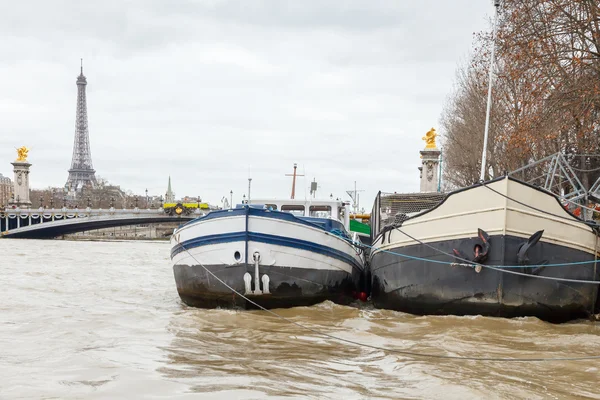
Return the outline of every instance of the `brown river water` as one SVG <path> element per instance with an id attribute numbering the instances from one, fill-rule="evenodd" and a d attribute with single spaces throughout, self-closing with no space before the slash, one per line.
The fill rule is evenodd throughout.
<path id="1" fill-rule="evenodd" d="M 458 361 L 405 356 L 388 351 L 336 342 L 260 311 L 204 310 L 183 306 L 177 294 L 169 258 L 170 246 L 163 242 L 87 242 L 16 240 L 0 239 L 0 399 L 197 399 L 273 399 L 568 399 L 589 398 L 600 399 L 600 360 L 536 362 Z M 555 325 L 532 318 L 509 319 L 444 316 L 417 316 L 373 308 L 367 303 L 349 307 L 326 302 L 315 306 L 275 311 L 284 317 L 338 337 L 388 349 L 398 349 L 431 354 L 479 357 L 559 357 L 600 355 L 600 323 L 584 321 Z"/>

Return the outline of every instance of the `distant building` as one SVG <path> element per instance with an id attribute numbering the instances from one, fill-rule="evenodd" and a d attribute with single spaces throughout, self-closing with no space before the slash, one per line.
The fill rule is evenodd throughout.
<path id="1" fill-rule="evenodd" d="M 13 189 L 13 187 L 11 179 L 0 174 L 0 207 L 2 206 L 6 206 L 10 200 Z"/>
<path id="2" fill-rule="evenodd" d="M 171 179 L 169 175 L 168 186 L 168 188 L 165 197 L 165 203 L 174 203 L 175 201 L 175 195 L 173 191 L 172 190 L 171 183 Z"/>
<path id="3" fill-rule="evenodd" d="M 184 196 L 181 200 L 182 203 L 199 203 L 203 200 L 198 196 Z"/>

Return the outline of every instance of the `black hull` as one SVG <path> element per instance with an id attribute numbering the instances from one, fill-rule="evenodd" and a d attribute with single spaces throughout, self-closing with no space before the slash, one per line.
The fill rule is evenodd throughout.
<path id="1" fill-rule="evenodd" d="M 376 307 L 418 314 L 459 315 L 476 315 L 510 317 L 534 316 L 550 322 L 562 322 L 588 316 L 595 311 L 598 285 L 561 282 L 509 274 L 484 268 L 478 274 L 474 268 L 435 263 L 428 261 L 407 259 L 393 254 L 380 252 L 371 259 L 372 289 L 371 296 Z M 527 252 L 532 265 L 546 260 L 551 264 L 594 260 L 594 255 L 583 251 L 540 241 Z M 499 235 L 491 237 L 488 257 L 484 265 L 518 265 L 517 254 L 519 248 L 527 239 Z M 599 280 L 600 261 L 596 269 L 593 263 L 564 267 L 545 267 L 536 271 L 528 267 L 509 270 L 541 276 L 582 280 Z M 390 251 L 427 259 L 454 262 L 458 261 L 423 245 L 413 245 L 390 249 Z M 435 248 L 452 254 L 454 248 L 466 254 L 472 255 L 475 244 L 481 243 L 477 237 L 429 243 Z"/>
<path id="2" fill-rule="evenodd" d="M 353 301 L 356 293 L 361 286 L 361 275 L 355 268 L 352 275 L 340 270 L 314 270 L 301 268 L 260 265 L 260 275 L 267 274 L 270 279 L 269 288 L 270 294 L 253 295 L 245 293 L 245 285 L 242 277 L 247 271 L 252 277 L 252 290 L 254 290 L 254 266 L 247 267 L 243 264 L 234 266 L 224 265 L 210 265 L 204 266 L 235 290 L 265 308 L 286 308 L 300 306 L 308 306 L 329 300 L 339 304 L 347 304 Z M 175 265 L 173 269 L 178 292 L 183 302 L 189 306 L 205 308 L 233 308 L 256 309 L 256 306 L 237 295 L 207 272 L 202 266 Z"/>

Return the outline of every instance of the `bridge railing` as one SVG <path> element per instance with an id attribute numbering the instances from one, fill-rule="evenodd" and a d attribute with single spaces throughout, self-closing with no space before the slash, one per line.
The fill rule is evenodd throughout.
<path id="1" fill-rule="evenodd" d="M 88 207 L 83 209 L 57 208 L 41 208 L 35 209 L 12 207 L 10 208 L 0 208 L 0 233 L 15 229 L 38 224 L 43 224 L 70 219 L 97 217 L 113 217 L 117 219 L 129 216 L 133 218 L 156 217 L 162 217 L 167 216 L 193 218 L 205 215 L 204 211 L 200 209 L 188 209 L 178 212 L 173 208 L 165 209 L 161 208 L 155 209 L 142 209 L 138 208 L 128 209 L 117 209 L 112 207 L 108 209 L 92 209 Z"/>

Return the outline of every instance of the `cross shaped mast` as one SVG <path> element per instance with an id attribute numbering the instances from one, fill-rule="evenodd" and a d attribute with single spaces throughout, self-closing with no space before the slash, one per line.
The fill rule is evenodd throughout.
<path id="1" fill-rule="evenodd" d="M 305 176 L 303 175 L 298 175 L 297 172 L 297 165 L 298 164 L 294 163 L 294 167 L 293 174 L 287 174 L 284 176 L 293 176 L 292 188 L 291 195 L 291 199 L 294 199 L 295 197 L 296 176 Z"/>

